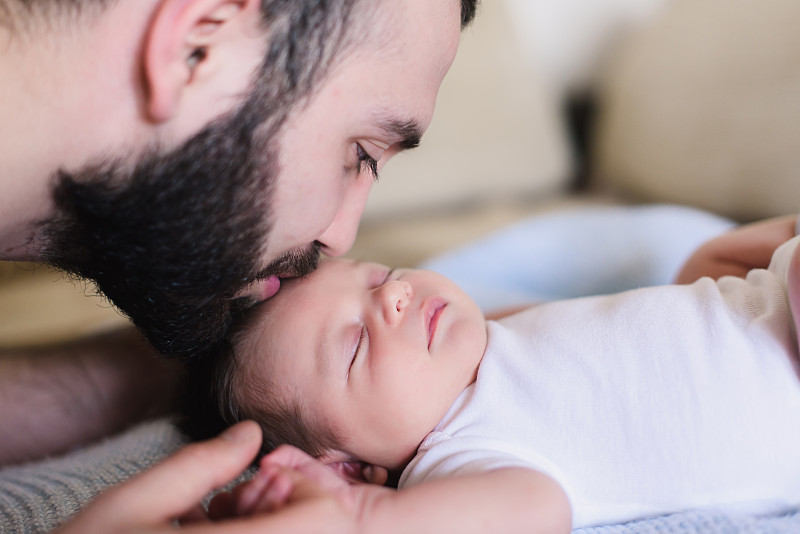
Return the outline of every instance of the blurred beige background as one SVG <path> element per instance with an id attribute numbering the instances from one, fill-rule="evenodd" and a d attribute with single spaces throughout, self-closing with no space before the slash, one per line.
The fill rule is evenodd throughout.
<path id="1" fill-rule="evenodd" d="M 800 1 L 780 0 L 484 0 L 476 24 L 465 32 L 456 61 L 440 92 L 435 118 L 420 148 L 398 157 L 385 169 L 371 197 L 352 256 L 400 265 L 410 265 L 519 219 L 568 206 L 599 203 L 676 202 L 704 208 L 742 221 L 797 211 L 800 194 L 800 48 Z M 122 324 L 126 320 L 82 283 L 71 281 L 41 266 L 6 264 L 0 266 L 0 347 L 52 341 Z M 582 173 L 581 188 L 576 190 L 578 172 Z"/>

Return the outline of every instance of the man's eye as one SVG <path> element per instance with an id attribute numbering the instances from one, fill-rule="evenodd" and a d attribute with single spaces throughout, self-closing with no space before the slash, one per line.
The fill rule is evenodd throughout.
<path id="1" fill-rule="evenodd" d="M 378 171 L 378 163 L 376 159 L 371 156 L 363 147 L 360 143 L 356 143 L 357 156 L 358 160 L 357 168 L 359 173 L 364 172 L 365 168 L 369 170 L 376 182 L 379 178 Z"/>

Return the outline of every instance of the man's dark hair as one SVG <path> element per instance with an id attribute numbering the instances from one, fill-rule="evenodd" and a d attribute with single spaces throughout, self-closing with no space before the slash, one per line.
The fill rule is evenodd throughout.
<path id="1" fill-rule="evenodd" d="M 253 303 L 235 297 L 248 284 L 270 273 L 261 264 L 265 239 L 271 230 L 270 198 L 277 167 L 277 138 L 288 115 L 308 98 L 355 38 L 368 17 L 355 16 L 356 9 L 375 9 L 374 0 L 261 0 L 263 26 L 269 30 L 269 44 L 248 94 L 232 112 L 214 121 L 175 150 L 166 151 L 156 147 L 131 162 L 105 160 L 76 171 L 61 170 L 56 174 L 53 192 L 57 215 L 42 224 L 44 260 L 62 270 L 95 281 L 99 290 L 127 315 L 160 352 L 185 358 L 220 350 L 233 314 Z M 107 0 L 5 0 L 4 6 L 23 6 L 28 10 L 84 9 L 112 4 Z M 292 264 L 296 271 L 311 271 L 316 265 L 317 252 L 313 247 Z M 476 0 L 462 0 L 462 27 L 475 16 Z"/>
<path id="2" fill-rule="evenodd" d="M 85 9 L 104 8 L 120 0 L 0 0 L 0 11 L 10 13 L 13 7 L 24 10 L 30 14 L 38 11 L 48 13 L 70 11 L 78 13 Z M 461 14 L 462 28 L 468 25 L 475 17 L 477 6 L 479 0 L 461 0 Z M 262 0 L 262 10 L 266 21 L 270 2 L 269 0 Z M 283 3 L 292 3 L 284 1 Z"/>

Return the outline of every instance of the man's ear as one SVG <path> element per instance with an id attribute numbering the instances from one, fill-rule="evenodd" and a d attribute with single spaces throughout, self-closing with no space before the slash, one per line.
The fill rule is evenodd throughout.
<path id="1" fill-rule="evenodd" d="M 162 0 L 156 9 L 146 38 L 143 52 L 146 112 L 150 119 L 157 123 L 167 121 L 177 113 L 182 93 L 193 80 L 197 71 L 222 45 L 225 39 L 246 38 L 244 28 L 249 26 L 241 21 L 247 17 L 260 17 L 260 0 Z"/>
<path id="2" fill-rule="evenodd" d="M 355 460 L 347 459 L 343 459 L 343 455 L 336 453 L 326 453 L 319 457 L 319 460 L 335 471 L 340 477 L 352 483 L 365 483 L 383 485 L 388 481 L 388 472 L 385 468 Z"/>

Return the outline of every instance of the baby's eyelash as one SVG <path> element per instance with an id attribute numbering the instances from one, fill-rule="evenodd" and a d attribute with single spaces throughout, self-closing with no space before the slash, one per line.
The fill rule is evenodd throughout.
<path id="1" fill-rule="evenodd" d="M 362 342 L 366 337 L 366 327 L 362 327 L 361 333 L 359 339 L 356 349 L 356 354 L 360 350 Z"/>
<path id="2" fill-rule="evenodd" d="M 356 143 L 358 162 L 358 173 L 364 172 L 365 165 L 369 170 L 376 182 L 379 180 L 378 169 L 378 162 L 358 143 Z"/>
<path id="3" fill-rule="evenodd" d="M 348 376 L 349 378 L 350 371 L 361 349 L 362 344 L 367 335 L 366 326 L 362 326 L 361 332 L 350 363 L 348 370 Z"/>

